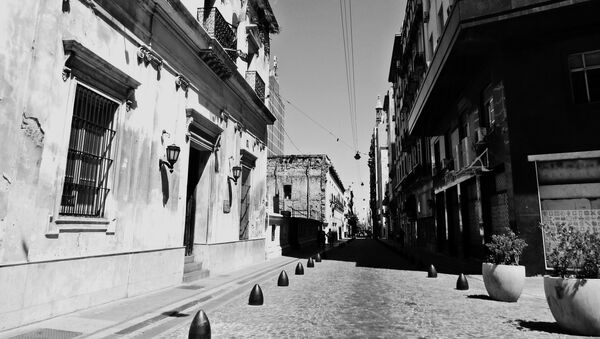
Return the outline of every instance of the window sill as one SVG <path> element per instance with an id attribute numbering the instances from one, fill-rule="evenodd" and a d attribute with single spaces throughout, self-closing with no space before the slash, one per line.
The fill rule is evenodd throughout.
<path id="1" fill-rule="evenodd" d="M 61 216 L 52 222 L 46 236 L 58 236 L 59 233 L 76 232 L 105 232 L 108 234 L 114 234 L 116 219 L 112 220 L 104 218 L 91 218 L 77 217 Z"/>

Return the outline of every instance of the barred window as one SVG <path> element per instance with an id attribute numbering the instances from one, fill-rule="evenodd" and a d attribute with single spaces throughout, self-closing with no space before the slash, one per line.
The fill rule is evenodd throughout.
<path id="1" fill-rule="evenodd" d="M 111 152 L 115 135 L 114 118 L 120 104 L 78 83 L 76 88 L 65 176 L 60 211 L 60 215 L 88 217 L 103 217 L 106 198 L 109 191 L 108 184 L 109 171 L 113 161 Z"/>
<path id="2" fill-rule="evenodd" d="M 568 57 L 568 62 L 570 74 L 573 99 L 576 104 L 582 104 L 600 101 L 600 51 L 595 51 L 583 53 L 573 54 Z"/>

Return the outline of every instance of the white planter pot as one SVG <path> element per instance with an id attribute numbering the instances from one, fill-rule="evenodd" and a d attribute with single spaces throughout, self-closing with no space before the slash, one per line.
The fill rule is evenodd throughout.
<path id="1" fill-rule="evenodd" d="M 570 278 L 550 277 L 546 276 L 544 279 L 544 290 L 549 307 L 554 318 L 561 327 L 576 334 L 592 336 L 600 336 L 600 279 L 582 279 Z"/>
<path id="2" fill-rule="evenodd" d="M 525 267 L 520 265 L 500 265 L 488 263 L 482 263 L 482 273 L 485 286 L 490 297 L 496 300 L 508 302 L 516 302 L 519 298 L 523 289 L 525 280 Z"/>

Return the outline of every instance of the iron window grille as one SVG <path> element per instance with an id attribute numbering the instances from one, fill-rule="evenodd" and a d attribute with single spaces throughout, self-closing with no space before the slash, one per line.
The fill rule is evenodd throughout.
<path id="1" fill-rule="evenodd" d="M 576 104 L 580 104 L 596 102 L 600 102 L 600 50 L 590 52 L 573 54 L 568 57 L 568 63 L 570 74 L 573 99 Z"/>
<path id="2" fill-rule="evenodd" d="M 104 217 L 105 203 L 109 191 L 108 184 L 108 178 L 111 166 L 113 162 L 112 155 L 112 145 L 116 132 L 114 126 L 114 118 L 120 104 L 78 83 L 76 88 L 65 175 L 60 211 L 60 215 L 86 217 Z"/>

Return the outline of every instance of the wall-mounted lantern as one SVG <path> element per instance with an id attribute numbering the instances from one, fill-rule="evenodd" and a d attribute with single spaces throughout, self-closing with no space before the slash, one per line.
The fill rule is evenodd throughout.
<path id="1" fill-rule="evenodd" d="M 228 177 L 229 180 L 232 180 L 237 186 L 237 181 L 241 175 L 242 168 L 239 166 L 233 166 L 232 169 L 232 173 L 233 177 Z"/>
<path id="2" fill-rule="evenodd" d="M 230 199 L 225 199 L 223 203 L 223 212 L 225 213 L 229 213 L 231 209 L 233 195 L 232 194 L 232 190 L 231 181 L 233 181 L 237 186 L 237 181 L 241 175 L 242 169 L 240 166 L 231 166 L 231 161 L 233 160 L 233 156 L 229 158 L 231 174 L 233 176 L 227 176 L 228 198 Z"/>
<path id="3" fill-rule="evenodd" d="M 177 161 L 180 153 L 180 147 L 174 144 L 173 144 L 166 147 L 166 157 L 167 161 L 162 160 L 161 158 L 160 163 L 160 164 L 165 166 L 168 167 L 171 173 L 173 172 L 174 165 Z"/>
<path id="4" fill-rule="evenodd" d="M 166 153 L 167 159 L 171 173 L 173 171 L 173 167 L 176 162 L 177 162 L 180 152 L 180 147 L 174 144 L 173 144 L 166 147 Z"/>
<path id="5" fill-rule="evenodd" d="M 169 168 L 170 172 L 173 172 L 174 165 L 177 161 L 181 151 L 180 147 L 174 144 L 166 146 L 165 154 L 167 162 L 161 159 L 159 161 L 159 166 L 163 165 Z M 164 130 L 161 137 L 161 142 L 164 146 L 165 142 L 170 139 L 170 134 Z"/>

